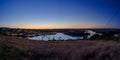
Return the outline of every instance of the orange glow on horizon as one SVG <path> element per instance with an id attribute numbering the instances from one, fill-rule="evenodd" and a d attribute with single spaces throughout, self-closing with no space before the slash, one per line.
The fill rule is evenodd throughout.
<path id="1" fill-rule="evenodd" d="M 35 25 L 37 26 L 32 25 L 34 26 L 28 25 L 18 25 L 16 26 L 8 26 L 11 28 L 17 28 L 30 29 L 78 29 L 91 28 L 108 28 L 110 27 L 102 26 L 46 26 L 48 25 L 44 26 L 46 25 L 42 26 L 39 26 Z"/>

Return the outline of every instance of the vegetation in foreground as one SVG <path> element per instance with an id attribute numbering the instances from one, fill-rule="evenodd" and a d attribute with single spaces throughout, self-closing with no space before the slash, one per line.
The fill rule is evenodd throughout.
<path id="1" fill-rule="evenodd" d="M 71 41 L 50 41 L 46 42 L 42 41 L 34 41 L 25 39 L 10 37 L 3 36 L 5 37 L 0 37 L 0 60 L 119 60 L 120 58 L 120 42 L 111 41 L 107 41 L 99 40 L 100 41 L 92 40 L 93 41 L 87 40 Z"/>

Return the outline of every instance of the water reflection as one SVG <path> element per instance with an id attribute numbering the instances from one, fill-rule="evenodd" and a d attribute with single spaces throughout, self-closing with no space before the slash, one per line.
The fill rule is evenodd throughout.
<path id="1" fill-rule="evenodd" d="M 29 38 L 29 39 L 34 40 L 42 40 L 46 41 L 51 40 L 70 40 L 83 39 L 83 37 L 74 37 L 67 35 L 66 35 L 62 33 L 57 33 L 54 35 L 50 35 L 38 36 Z"/>
<path id="2" fill-rule="evenodd" d="M 58 33 L 50 35 L 45 35 L 39 36 L 31 37 L 28 39 L 35 40 L 42 40 L 46 41 L 51 40 L 78 40 L 85 39 L 89 39 L 96 34 L 101 35 L 103 34 L 99 33 L 94 32 L 96 31 L 89 30 L 87 30 L 83 33 L 89 33 L 89 34 L 81 36 L 72 36 L 61 33 Z"/>

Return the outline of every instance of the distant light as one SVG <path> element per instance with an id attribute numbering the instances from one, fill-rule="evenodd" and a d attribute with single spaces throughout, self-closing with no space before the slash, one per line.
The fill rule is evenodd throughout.
<path id="1" fill-rule="evenodd" d="M 114 37 L 118 37 L 119 35 L 118 34 L 114 34 Z"/>

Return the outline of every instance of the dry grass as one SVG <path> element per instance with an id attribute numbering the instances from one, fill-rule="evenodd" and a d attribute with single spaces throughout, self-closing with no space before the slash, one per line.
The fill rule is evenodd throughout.
<path id="1" fill-rule="evenodd" d="M 5 49 L 2 49 L 4 53 L 3 54 L 7 51 L 6 50 L 6 48 L 10 54 L 11 51 L 11 54 L 9 55 L 4 55 L 7 56 L 13 56 L 7 59 L 10 60 L 17 60 L 15 59 L 22 60 L 120 60 L 120 42 L 110 41 L 98 40 L 100 41 L 92 40 L 93 41 L 87 40 L 71 41 L 50 41 L 46 42 L 42 41 L 34 41 L 25 39 L 10 37 L 3 36 L 5 37 L 0 37 L 0 43 L 1 45 L 0 46 L 3 46 L 3 42 L 6 47 L 4 47 Z M 7 49 L 9 46 L 12 48 Z M 17 55 L 18 58 L 14 57 Z M 1 54 L 0 54 L 1 56 L 3 55 Z"/>

